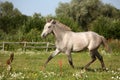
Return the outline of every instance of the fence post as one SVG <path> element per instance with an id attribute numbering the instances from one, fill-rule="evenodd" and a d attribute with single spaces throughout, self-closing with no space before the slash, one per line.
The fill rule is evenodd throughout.
<path id="1" fill-rule="evenodd" d="M 49 46 L 49 42 L 47 42 L 46 51 L 47 53 Z"/>
<path id="2" fill-rule="evenodd" d="M 24 45 L 24 51 L 26 51 L 26 46 L 27 44 L 25 40 Z"/>
<path id="3" fill-rule="evenodd" d="M 2 49 L 4 52 L 5 43 L 3 41 Z"/>

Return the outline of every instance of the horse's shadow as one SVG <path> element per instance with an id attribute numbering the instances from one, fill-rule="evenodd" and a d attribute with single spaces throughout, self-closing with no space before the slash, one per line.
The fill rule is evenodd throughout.
<path id="1" fill-rule="evenodd" d="M 93 68 L 89 68 L 85 69 L 86 71 L 91 72 L 100 72 L 105 71 L 103 69 L 99 68 L 91 69 Z M 74 69 L 80 70 L 84 70 L 84 67 L 77 67 Z"/>

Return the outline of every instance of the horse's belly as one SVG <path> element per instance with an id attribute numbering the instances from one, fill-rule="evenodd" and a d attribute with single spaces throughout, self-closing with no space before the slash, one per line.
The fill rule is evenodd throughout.
<path id="1" fill-rule="evenodd" d="M 73 51 L 80 51 L 86 48 L 87 46 L 87 44 L 79 43 L 78 44 L 74 44 L 73 47 Z"/>

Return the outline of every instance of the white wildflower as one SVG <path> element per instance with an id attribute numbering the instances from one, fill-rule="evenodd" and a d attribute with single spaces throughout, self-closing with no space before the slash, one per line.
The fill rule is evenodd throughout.
<path id="1" fill-rule="evenodd" d="M 110 77 L 113 79 L 114 79 L 114 77 Z"/>
<path id="2" fill-rule="evenodd" d="M 24 73 L 20 72 L 19 71 L 19 75 L 22 75 Z"/>
<path id="3" fill-rule="evenodd" d="M 111 72 L 114 73 L 113 69 Z"/>
<path id="4" fill-rule="evenodd" d="M 1 75 L 0 78 L 0 80 L 2 80 L 4 76 L 5 75 Z"/>
<path id="5" fill-rule="evenodd" d="M 20 78 L 24 79 L 26 77 L 23 76 Z"/>
<path id="6" fill-rule="evenodd" d="M 97 70 L 98 69 L 94 69 L 95 73 Z"/>
<path id="7" fill-rule="evenodd" d="M 120 71 L 120 68 L 116 69 L 119 71 Z"/>
<path id="8" fill-rule="evenodd" d="M 87 78 L 89 76 L 86 75 L 85 77 Z"/>
<path id="9" fill-rule="evenodd" d="M 75 76 L 75 74 L 72 75 Z"/>
<path id="10" fill-rule="evenodd" d="M 74 74 L 72 75 L 77 79 L 82 78 L 82 73 L 85 73 L 83 71 L 81 72 L 77 72 Z"/>
<path id="11" fill-rule="evenodd" d="M 81 71 L 82 74 L 85 73 L 86 70 L 84 69 L 82 70 Z"/>
<path id="12" fill-rule="evenodd" d="M 119 79 L 119 76 L 116 76 L 117 79 Z"/>
<path id="13" fill-rule="evenodd" d="M 116 72 L 113 73 L 114 75 L 118 73 Z"/>
<path id="14" fill-rule="evenodd" d="M 14 78 L 21 77 L 23 73 L 21 72 L 17 73 L 13 72 L 15 73 L 11 74 L 12 75 L 10 76 Z"/>
<path id="15" fill-rule="evenodd" d="M 47 78 L 49 76 L 45 75 L 44 78 Z"/>
<path id="16" fill-rule="evenodd" d="M 110 69 L 106 68 L 107 71 Z"/>

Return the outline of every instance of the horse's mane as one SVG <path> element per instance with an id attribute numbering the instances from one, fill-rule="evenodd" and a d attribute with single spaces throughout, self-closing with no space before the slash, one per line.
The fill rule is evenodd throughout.
<path id="1" fill-rule="evenodd" d="M 56 21 L 57 25 L 62 29 L 66 31 L 71 31 L 71 28 L 64 24 L 58 21 Z"/>

